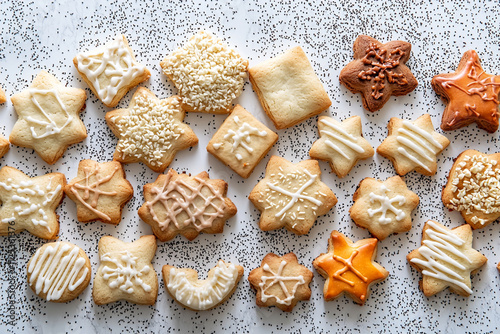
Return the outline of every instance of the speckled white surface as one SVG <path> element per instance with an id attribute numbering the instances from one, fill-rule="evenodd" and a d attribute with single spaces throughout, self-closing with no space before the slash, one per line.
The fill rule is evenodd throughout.
<path id="1" fill-rule="evenodd" d="M 211 1 L 190 3 L 141 1 L 132 3 L 87 1 L 78 3 L 71 1 L 0 2 L 0 82 L 9 96 L 25 88 L 40 70 L 46 69 L 64 83 L 86 89 L 88 96 L 86 111 L 81 116 L 90 134 L 85 141 L 70 147 L 59 162 L 52 166 L 46 164 L 31 150 L 13 147 L 0 163 L 18 168 L 32 176 L 54 171 L 63 172 L 69 180 L 76 176 L 78 162 L 82 159 L 110 160 L 117 140 L 105 124 L 104 115 L 107 110 L 84 84 L 71 63 L 76 52 L 99 45 L 118 33 L 126 34 L 138 60 L 151 69 L 152 77 L 145 85 L 163 99 L 174 92 L 173 86 L 160 71 L 159 61 L 199 29 L 207 29 L 229 42 L 253 65 L 298 44 L 304 48 L 333 102 L 332 108 L 323 113 L 341 119 L 354 115 L 362 116 L 364 135 L 375 148 L 385 138 L 387 121 L 393 116 L 413 119 L 425 112 L 430 113 L 437 129 L 444 105 L 430 87 L 430 79 L 437 73 L 454 71 L 463 52 L 469 49 L 477 49 L 486 72 L 500 74 L 500 10 L 496 1 L 448 3 L 444 1 L 430 5 L 425 1 L 407 1 L 400 5 L 390 1 L 364 2 L 340 0 L 310 4 L 306 1 Z M 254 295 L 246 278 L 268 252 L 283 254 L 294 251 L 302 263 L 312 269 L 312 259 L 326 250 L 328 234 L 336 228 L 354 240 L 369 237 L 369 232 L 354 225 L 348 214 L 355 188 L 364 177 L 386 178 L 395 174 L 391 163 L 378 155 L 361 163 L 344 179 L 338 179 L 326 162 L 321 162 L 322 179 L 337 195 L 339 202 L 331 212 L 320 218 L 307 235 L 297 236 L 285 230 L 262 232 L 257 225 L 259 214 L 246 197 L 263 175 L 269 155 L 245 181 L 206 152 L 205 146 L 225 117 L 189 112 L 186 119 L 201 140 L 196 147 L 179 153 L 170 167 L 195 174 L 206 169 L 212 178 L 222 178 L 229 183 L 228 195 L 238 207 L 238 214 L 227 222 L 223 235 L 202 234 L 191 243 L 180 235 L 172 241 L 158 244 L 154 265 L 159 275 L 163 264 L 197 267 L 203 275 L 221 258 L 245 266 L 245 276 L 229 301 L 211 311 L 198 313 L 186 310 L 174 303 L 161 282 L 157 303 L 151 307 L 119 302 L 103 306 L 94 305 L 91 296 L 92 283 L 76 300 L 62 305 L 45 302 L 32 293 L 26 283 L 26 263 L 37 248 L 46 242 L 25 232 L 10 238 L 0 237 L 1 332 L 71 333 L 171 332 L 175 333 L 246 332 L 286 332 L 399 333 L 403 332 L 498 333 L 500 306 L 499 276 L 495 267 L 500 258 L 500 223 L 495 223 L 474 233 L 474 247 L 488 257 L 489 261 L 473 278 L 473 295 L 466 299 L 446 291 L 428 299 L 417 289 L 421 275 L 409 267 L 404 257 L 420 243 L 423 222 L 433 218 L 452 228 L 464 221 L 458 213 L 445 210 L 439 197 L 454 157 L 468 147 L 491 153 L 497 151 L 499 133 L 489 134 L 473 125 L 445 134 L 453 142 L 439 157 L 437 174 L 430 178 L 412 172 L 404 178 L 410 188 L 421 197 L 421 203 L 413 215 L 413 227 L 410 232 L 391 236 L 379 243 L 377 261 L 391 272 L 387 280 L 374 286 L 365 305 L 361 307 L 346 297 L 325 303 L 322 296 L 323 278 L 316 273 L 311 285 L 312 297 L 309 302 L 300 302 L 291 314 L 284 313 L 276 308 L 257 308 Z M 352 59 L 352 43 L 358 34 L 369 34 L 383 42 L 395 39 L 410 41 L 413 46 L 409 66 L 419 82 L 415 91 L 404 97 L 392 98 L 381 111 L 371 114 L 362 109 L 360 96 L 352 94 L 338 82 L 339 71 Z M 97 243 L 102 235 L 111 235 L 130 242 L 152 230 L 138 218 L 137 209 L 143 204 L 142 185 L 155 179 L 157 175 L 142 164 L 125 165 L 128 178 L 134 186 L 134 198 L 124 209 L 124 218 L 117 227 L 96 222 L 84 225 L 76 221 L 75 204 L 67 197 L 57 211 L 61 220 L 60 239 L 72 242 L 83 248 L 92 260 L 93 277 L 98 266 Z M 308 150 L 317 136 L 316 117 L 289 129 L 278 131 L 280 138 L 270 153 L 283 156 L 294 162 L 308 158 Z M 238 102 L 268 126 L 272 128 L 248 82 Z M 2 133 L 9 135 L 16 117 L 10 101 L 0 107 Z M 133 91 L 120 101 L 119 107 L 127 106 Z"/>

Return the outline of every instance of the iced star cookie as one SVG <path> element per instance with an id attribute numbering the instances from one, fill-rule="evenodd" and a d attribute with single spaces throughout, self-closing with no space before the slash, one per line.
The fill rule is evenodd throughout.
<path id="1" fill-rule="evenodd" d="M 158 290 L 158 278 L 151 262 L 155 254 L 157 246 L 155 237 L 151 235 L 143 236 L 133 242 L 125 242 L 110 236 L 105 236 L 100 239 L 98 245 L 100 264 L 94 279 L 93 288 L 93 297 L 94 301 L 97 305 L 101 305 L 123 300 L 142 305 L 153 305 L 156 301 Z"/>
<path id="2" fill-rule="evenodd" d="M 402 176 L 414 170 L 419 173 L 429 176 L 434 175 L 437 170 L 437 156 L 448 146 L 450 142 L 446 137 L 435 132 L 431 119 L 429 114 L 425 114 L 413 121 L 403 120 L 395 117 L 391 118 L 388 124 L 388 136 L 377 149 L 377 153 L 391 160 L 397 173 Z"/>
<path id="3" fill-rule="evenodd" d="M 1 86 L 0 89 L 0 104 L 2 104 L 6 102 L 7 100 L 7 98 L 5 92 L 2 88 Z"/>
<path id="4" fill-rule="evenodd" d="M 30 287 L 38 296 L 48 301 L 61 303 L 73 300 L 81 294 L 89 284 L 91 277 L 91 266 L 90 261 L 86 254 L 82 249 L 75 245 L 67 242 L 54 242 L 45 244 L 39 248 L 29 261 L 27 265 L 27 280 Z"/>
<path id="5" fill-rule="evenodd" d="M 198 271 L 190 268 L 178 268 L 168 265 L 164 265 L 162 269 L 164 284 L 167 291 L 176 302 L 188 309 L 195 311 L 203 311 L 211 309 L 227 301 L 234 292 L 244 272 L 244 267 L 219 260 L 216 266 L 209 271 L 206 280 L 200 280 L 198 277 Z"/>
<path id="6" fill-rule="evenodd" d="M 327 93 L 303 50 L 299 45 L 282 54 L 256 65 L 249 69 L 249 78 L 263 108 L 274 124 L 277 129 L 284 129 L 295 125 L 306 119 L 316 115 L 330 107 L 331 103 Z"/>
<path id="7" fill-rule="evenodd" d="M 367 140 L 363 138 L 361 120 L 360 116 L 353 116 L 341 122 L 339 122 L 330 117 L 324 116 L 320 116 L 318 122 L 318 127 L 320 138 L 313 145 L 310 150 L 309 155 L 314 159 L 328 161 L 333 172 L 340 178 L 345 177 L 356 164 L 360 160 L 369 158 L 374 155 L 374 149 Z"/>
<path id="8" fill-rule="evenodd" d="M 413 267 L 423 274 L 423 278 L 420 282 L 420 286 L 425 296 L 429 297 L 449 287 L 451 291 L 458 294 L 466 297 L 472 294 L 470 275 L 475 273 L 478 269 L 486 263 L 487 259 L 479 252 L 472 248 L 472 230 L 470 226 L 466 224 L 455 228 L 451 230 L 435 221 L 430 220 L 425 223 L 423 230 L 422 246 L 407 255 L 407 259 L 412 267 Z"/>
<path id="9" fill-rule="evenodd" d="M 295 164 L 277 156 L 272 156 L 266 168 L 265 177 L 257 184 L 249 195 L 249 199 L 261 212 L 259 226 L 264 231 L 274 230 L 284 227 L 293 233 L 301 235 L 308 233 L 318 216 L 324 215 L 337 203 L 337 199 L 332 191 L 320 180 L 321 172 L 317 160 L 305 160 Z"/>
<path id="10" fill-rule="evenodd" d="M 163 72 L 174 84 L 182 98 L 182 105 L 185 110 L 191 112 L 201 112 L 219 114 L 225 114 L 230 112 L 232 108 L 232 101 L 241 94 L 245 82 L 248 60 L 244 59 L 233 49 L 228 46 L 220 39 L 208 32 L 200 31 L 189 39 L 184 46 L 174 51 L 160 63 Z"/>
<path id="11" fill-rule="evenodd" d="M 278 139 L 278 135 L 256 119 L 256 118 L 242 107 L 237 105 L 226 119 L 219 129 L 214 135 L 207 146 L 207 151 L 227 165 L 242 177 L 247 179 L 256 166 L 264 157 L 269 151 Z"/>
<path id="12" fill-rule="evenodd" d="M 348 88 L 353 93 L 361 93 L 363 105 L 366 110 L 373 112 L 381 109 L 391 96 L 399 96 L 408 94 L 415 89 L 418 83 L 406 64 L 410 56 L 411 48 L 411 44 L 403 41 L 393 41 L 383 44 L 371 37 L 364 35 L 359 35 L 355 41 L 353 46 L 354 56 L 354 60 L 344 67 L 341 72 L 339 78 L 340 82 Z"/>
<path id="13" fill-rule="evenodd" d="M 368 296 L 370 286 L 385 279 L 390 274 L 387 270 L 379 264 L 374 261 L 377 249 L 377 239 L 373 238 L 359 240 L 355 243 L 345 236 L 337 231 L 333 231 L 328 242 L 328 252 L 322 254 L 313 261 L 313 266 L 326 280 L 323 291 L 325 301 L 330 301 L 340 296 L 345 292 L 357 303 L 363 305 Z"/>
<path id="14" fill-rule="evenodd" d="M 167 241 L 173 239 L 178 233 L 190 240 L 194 239 L 201 233 L 222 233 L 225 221 L 236 214 L 237 210 L 235 206 L 227 196 L 227 183 L 220 179 L 210 179 L 207 172 L 202 172 L 195 176 L 191 176 L 183 173 L 179 174 L 171 168 L 167 174 L 160 174 L 155 182 L 144 185 L 144 194 L 145 202 L 138 211 L 140 218 L 152 227 L 153 232 L 160 241 Z"/>
<path id="15" fill-rule="evenodd" d="M 66 183 L 66 179 L 64 175 L 60 173 L 51 173 L 31 178 L 15 168 L 6 166 L 0 169 L 0 201 L 2 204 L 0 210 L 0 235 L 7 235 L 13 233 L 18 233 L 26 230 L 30 233 L 40 238 L 47 239 L 56 239 L 59 231 L 59 225 L 58 216 L 55 212 L 56 208 L 62 201 L 64 193 L 63 188 Z"/>
<path id="16" fill-rule="evenodd" d="M 10 147 L 10 143 L 4 136 L 0 134 L 0 158 L 1 158 L 9 151 Z"/>
<path id="17" fill-rule="evenodd" d="M 139 87 L 133 96 L 128 108 L 115 110 L 106 113 L 105 119 L 114 134 L 119 138 L 113 158 L 122 163 L 142 162 L 155 172 L 162 173 L 172 161 L 177 151 L 192 147 L 198 143 L 198 139 L 189 126 L 183 123 L 185 112 L 181 105 L 181 99 L 177 96 L 173 96 L 167 99 L 160 100 L 150 91 L 143 87 Z"/>
<path id="18" fill-rule="evenodd" d="M 359 226 L 368 229 L 377 239 L 382 240 L 391 234 L 409 231 L 412 225 L 411 212 L 419 205 L 419 199 L 418 195 L 408 189 L 403 179 L 398 176 L 394 176 L 383 182 L 372 178 L 366 178 L 361 181 L 353 197 L 354 204 L 349 210 L 352 220 Z"/>
<path id="19" fill-rule="evenodd" d="M 133 189 L 131 185 L 125 178 L 125 173 L 121 164 L 117 161 L 99 163 L 92 160 L 82 160 L 79 164 L 77 177 L 69 182 L 64 188 L 64 193 L 77 204 L 77 217 L 79 221 L 84 223 L 96 220 L 116 225 L 120 222 L 124 205 L 133 197 Z"/>
<path id="20" fill-rule="evenodd" d="M 291 312 L 299 300 L 310 300 L 311 292 L 309 285 L 313 277 L 313 273 L 306 267 L 299 264 L 295 253 L 289 253 L 281 257 L 272 253 L 268 253 L 262 261 L 261 266 L 251 271 L 249 275 L 248 279 L 253 289 L 257 292 L 256 300 L 257 306 L 264 307 L 275 306 L 286 312 Z"/>
<path id="21" fill-rule="evenodd" d="M 140 83 L 149 79 L 150 73 L 146 67 L 136 61 L 133 51 L 129 46 L 125 35 L 117 35 L 114 39 L 92 51 L 78 53 L 73 60 L 75 66 L 85 82 L 86 82 L 94 94 L 108 107 L 115 107 L 121 99 L 131 89 Z"/>
<path id="22" fill-rule="evenodd" d="M 482 228 L 497 220 L 500 216 L 500 153 L 490 154 L 484 154 L 475 150 L 466 150 L 457 157 L 451 169 L 448 177 L 448 181 L 442 192 L 442 199 L 443 203 L 448 209 L 460 211 L 465 221 L 475 229 Z"/>
<path id="23" fill-rule="evenodd" d="M 441 96 L 447 105 L 443 113 L 441 127 L 445 131 L 455 130 L 473 123 L 477 123 L 478 127 L 492 133 L 498 129 L 499 123 L 499 112 L 500 76 L 488 74 L 483 70 L 477 51 L 471 50 L 465 52 L 458 65 L 457 70 L 453 73 L 440 74 L 433 77 L 432 82 L 432 86 L 436 93 Z"/>
<path id="24" fill-rule="evenodd" d="M 12 96 L 11 99 L 18 117 L 10 136 L 10 142 L 15 145 L 34 149 L 43 160 L 50 164 L 54 164 L 64 153 L 68 146 L 83 141 L 88 135 L 84 124 L 80 119 L 79 114 L 85 107 L 86 94 L 84 90 L 65 86 L 57 78 L 45 71 L 41 71 L 35 78 L 29 88 Z"/>

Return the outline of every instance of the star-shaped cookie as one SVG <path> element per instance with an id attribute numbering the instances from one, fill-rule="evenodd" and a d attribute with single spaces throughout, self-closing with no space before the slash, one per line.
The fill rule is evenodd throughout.
<path id="1" fill-rule="evenodd" d="M 413 170 L 427 176 L 434 175 L 437 171 L 437 156 L 448 146 L 450 142 L 446 137 L 435 132 L 431 119 L 430 114 L 424 114 L 412 122 L 407 120 L 403 120 L 395 117 L 391 118 L 388 124 L 388 136 L 377 149 L 377 153 L 391 160 L 397 173 L 402 176 Z"/>
<path id="2" fill-rule="evenodd" d="M 313 266 L 326 280 L 323 291 L 325 300 L 330 301 L 340 296 L 345 292 L 357 303 L 362 305 L 366 300 L 369 293 L 369 286 L 383 280 L 390 274 L 387 270 L 379 264 L 373 261 L 376 257 L 377 243 L 377 239 L 373 238 L 359 240 L 355 243 L 338 231 L 333 231 L 328 242 L 328 252 L 322 254 L 313 261 Z"/>
<path id="3" fill-rule="evenodd" d="M 328 161 L 332 170 L 340 178 L 345 177 L 360 159 L 366 159 L 374 155 L 374 150 L 368 141 L 363 138 L 361 120 L 360 116 L 353 116 L 344 120 L 341 123 L 330 117 L 325 116 L 321 116 L 318 121 L 318 127 L 320 139 L 315 141 L 309 152 L 311 158 L 315 159 Z"/>
<path id="4" fill-rule="evenodd" d="M 7 100 L 5 92 L 1 86 L 0 89 L 0 104 L 2 104 L 6 102 Z"/>
<path id="5" fill-rule="evenodd" d="M 472 292 L 470 275 L 475 273 L 488 260 L 480 253 L 472 248 L 472 230 L 470 226 L 466 224 L 455 228 L 451 230 L 435 221 L 430 220 L 425 223 L 423 230 L 422 246 L 407 255 L 407 259 L 412 267 L 423 273 L 423 277 L 420 286 L 425 296 L 429 297 L 449 287 L 451 291 L 463 296 L 469 296 Z"/>
<path id="6" fill-rule="evenodd" d="M 403 41 L 393 41 L 383 44 L 371 37 L 364 35 L 360 35 L 355 41 L 353 46 L 354 54 L 354 60 L 344 67 L 341 72 L 339 78 L 340 82 L 346 86 L 353 93 L 361 93 L 364 108 L 372 112 L 376 111 L 382 108 L 392 95 L 397 96 L 406 95 L 415 89 L 418 83 L 408 67 L 404 64 L 409 60 L 411 49 L 411 44 Z"/>
<path id="7" fill-rule="evenodd" d="M 64 175 L 60 173 L 51 173 L 31 178 L 15 168 L 5 166 L 0 171 L 0 201 L 2 205 L 0 209 L 0 235 L 7 235 L 24 231 L 25 230 L 38 237 L 45 239 L 56 239 L 59 231 L 59 225 L 58 216 L 55 212 L 57 206 L 61 203 L 63 196 L 63 188 L 66 183 L 66 179 Z"/>
<path id="8" fill-rule="evenodd" d="M 295 164 L 277 156 L 272 156 L 266 168 L 265 177 L 254 187 L 249 196 L 250 201 L 261 211 L 259 226 L 264 231 L 274 230 L 284 227 L 290 231 L 300 235 L 308 233 L 318 216 L 324 215 L 337 203 L 337 199 L 328 186 L 320 181 L 321 172 L 317 160 L 305 160 Z"/>
<path id="9" fill-rule="evenodd" d="M 12 96 L 11 99 L 18 117 L 10 136 L 10 142 L 15 145 L 34 149 L 43 160 L 50 164 L 54 164 L 64 153 L 68 146 L 83 141 L 87 136 L 87 131 L 79 116 L 85 105 L 86 95 L 84 90 L 65 86 L 54 76 L 45 71 L 41 71 L 35 78 L 29 88 Z"/>
<path id="10" fill-rule="evenodd" d="M 137 241 L 131 242 L 124 242 L 116 238 L 109 236 L 105 236 L 100 239 L 98 245 L 98 249 L 100 264 L 94 279 L 92 296 L 96 305 L 101 305 L 123 300 L 142 305 L 153 305 L 156 301 L 158 290 L 158 280 L 157 275 L 151 262 L 155 254 L 157 246 L 155 236 L 150 235 L 140 237 Z"/>
<path id="11" fill-rule="evenodd" d="M 455 130 L 473 123 L 477 123 L 478 127 L 492 133 L 498 129 L 499 123 L 499 112 L 500 76 L 496 75 L 486 74 L 481 66 L 480 60 L 477 52 L 473 50 L 466 51 L 458 65 L 457 70 L 453 73 L 440 74 L 433 77 L 432 82 L 432 86 L 437 94 L 441 96 L 447 104 L 442 117 L 441 128 L 445 131 Z"/>
<path id="12" fill-rule="evenodd" d="M 160 241 L 167 241 L 173 239 L 177 234 L 181 234 L 189 240 L 195 239 L 201 232 L 208 233 L 222 233 L 225 221 L 236 214 L 237 210 L 235 205 L 226 197 L 227 191 L 227 183 L 220 179 L 209 179 L 208 172 L 202 172 L 195 176 L 184 174 L 179 174 L 171 168 L 168 173 L 159 175 L 155 182 L 144 185 L 144 194 L 145 202 L 138 211 L 140 218 L 152 227 L 153 232 Z"/>
<path id="13" fill-rule="evenodd" d="M 77 204 L 77 217 L 80 222 L 88 222 L 96 220 L 116 225 L 120 222 L 124 205 L 133 197 L 133 189 L 131 185 L 125 178 L 125 173 L 121 164 L 117 161 L 99 163 L 92 160 L 82 160 L 79 164 L 77 177 L 69 182 L 64 188 L 65 194 Z"/>
<path id="14" fill-rule="evenodd" d="M 141 86 L 134 94 L 128 108 L 115 110 L 106 113 L 105 119 L 112 131 L 119 139 L 113 159 L 123 163 L 142 162 L 155 172 L 162 173 L 172 161 L 177 151 L 191 147 L 198 143 L 198 139 L 189 126 L 183 123 L 185 112 L 181 105 L 181 99 L 177 96 L 173 96 L 167 99 L 160 100 L 151 91 Z"/>
<path id="15" fill-rule="evenodd" d="M 372 178 L 366 178 L 362 180 L 353 197 L 354 204 L 349 210 L 352 220 L 359 226 L 368 229 L 377 239 L 382 240 L 391 234 L 409 231 L 412 225 L 411 212 L 419 205 L 419 199 L 418 195 L 408 189 L 403 179 L 397 175 L 382 182 Z"/>
<path id="16" fill-rule="evenodd" d="M 276 306 L 282 310 L 287 312 L 291 312 L 299 300 L 309 300 L 311 295 L 311 290 L 309 286 L 314 274 L 306 267 L 299 264 L 295 253 L 289 253 L 281 257 L 273 253 L 268 253 L 262 261 L 261 266 L 251 271 L 249 275 L 248 279 L 252 287 L 257 292 L 256 299 L 257 306 L 263 307 Z"/>

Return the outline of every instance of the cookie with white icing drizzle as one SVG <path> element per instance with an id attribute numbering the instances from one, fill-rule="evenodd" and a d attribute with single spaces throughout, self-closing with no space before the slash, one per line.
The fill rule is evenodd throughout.
<path id="1" fill-rule="evenodd" d="M 486 257 L 472 248 L 473 235 L 470 225 L 464 224 L 451 230 L 435 221 L 429 219 L 423 227 L 422 246 L 407 255 L 407 259 L 412 267 L 422 273 L 423 277 L 420 286 L 425 296 L 429 297 L 449 287 L 451 291 L 458 294 L 466 297 L 473 293 L 472 289 L 470 276 L 486 263 Z"/>
<path id="2" fill-rule="evenodd" d="M 90 261 L 84 250 L 75 245 L 68 242 L 55 242 L 45 244 L 39 248 L 31 258 L 27 265 L 27 280 L 30 287 L 38 296 L 48 301 L 63 303 L 74 299 L 80 295 L 89 284 L 91 277 L 91 266 Z"/>
<path id="3" fill-rule="evenodd" d="M 100 264 L 94 279 L 93 288 L 93 298 L 95 303 L 99 305 L 107 304 L 120 300 L 125 300 L 135 304 L 148 305 L 153 305 L 156 301 L 158 290 L 158 280 L 157 275 L 151 262 L 155 254 L 157 246 L 155 236 L 150 235 L 140 237 L 137 241 L 131 242 L 124 242 L 116 238 L 109 236 L 105 236 L 100 239 L 98 245 Z"/>
<path id="4" fill-rule="evenodd" d="M 92 160 L 82 160 L 79 164 L 77 177 L 69 182 L 64 188 L 66 195 L 76 203 L 77 209 L 77 217 L 80 222 L 88 222 L 96 220 L 116 225 L 120 222 L 122 214 L 122 210 L 125 205 L 133 196 L 133 189 L 131 185 L 125 178 L 125 173 L 122 166 L 118 161 L 114 161 L 99 163 Z"/>
<path id="5" fill-rule="evenodd" d="M 223 303 L 228 300 L 235 290 L 244 272 L 244 268 L 242 266 L 224 262 L 223 260 L 219 260 L 216 266 L 208 272 L 207 279 L 201 281 L 198 277 L 198 271 L 190 268 L 178 268 L 168 265 L 164 265 L 162 270 L 165 288 L 174 300 L 184 307 L 194 311 L 203 311 L 211 309 Z"/>
<path id="6" fill-rule="evenodd" d="M 162 241 L 172 240 L 178 233 L 190 240 L 194 240 L 200 233 L 222 233 L 225 221 L 236 214 L 237 208 L 227 196 L 227 183 L 220 179 L 210 179 L 207 172 L 202 172 L 194 176 L 187 175 L 183 173 L 179 174 L 171 168 L 167 174 L 160 174 L 155 182 L 144 185 L 144 194 L 145 202 L 140 208 L 138 213 L 142 220 L 152 227 L 154 234 Z"/>

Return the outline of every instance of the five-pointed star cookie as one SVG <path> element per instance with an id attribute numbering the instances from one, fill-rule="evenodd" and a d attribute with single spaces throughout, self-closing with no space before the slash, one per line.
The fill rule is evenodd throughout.
<path id="1" fill-rule="evenodd" d="M 366 159 L 374 155 L 374 150 L 368 141 L 363 138 L 361 120 L 360 116 L 353 116 L 341 122 L 341 123 L 330 117 L 321 116 L 318 121 L 318 128 L 320 137 L 312 146 L 309 153 L 312 159 L 325 160 L 329 162 L 332 170 L 340 178 L 345 177 L 360 159 Z"/>
<path id="2" fill-rule="evenodd" d="M 6 235 L 21 232 L 25 230 L 38 237 L 45 239 L 56 239 L 59 229 L 58 215 L 54 212 L 63 199 L 63 188 L 66 183 L 66 179 L 64 175 L 60 173 L 51 173 L 31 178 L 15 168 L 5 166 L 0 171 L 0 201 L 2 205 L 0 209 L 0 235 Z"/>
<path id="3" fill-rule="evenodd" d="M 256 300 L 257 305 L 261 307 L 276 306 L 282 310 L 287 312 L 291 312 L 299 300 L 310 300 L 311 292 L 309 285 L 313 277 L 313 273 L 306 267 L 299 264 L 295 253 L 289 253 L 281 257 L 273 253 L 268 253 L 262 261 L 261 266 L 251 271 L 249 275 L 248 279 L 253 289 L 257 291 Z"/>
<path id="4" fill-rule="evenodd" d="M 345 236 L 337 231 L 333 231 L 328 242 L 328 252 L 322 254 L 313 261 L 313 266 L 326 280 L 323 291 L 325 300 L 330 301 L 340 296 L 345 292 L 356 302 L 362 305 L 366 300 L 369 293 L 369 289 L 370 285 L 383 280 L 389 275 L 388 271 L 378 263 L 374 262 L 376 256 L 377 244 L 377 239 L 373 238 L 359 240 L 355 243 Z"/>
<path id="5" fill-rule="evenodd" d="M 430 114 L 424 114 L 412 122 L 407 120 L 403 120 L 395 117 L 391 118 L 388 124 L 388 136 L 377 149 L 377 153 L 391 160 L 397 173 L 402 176 L 413 170 L 425 175 L 430 176 L 435 174 L 437 170 L 437 156 L 448 146 L 450 142 L 446 137 L 435 132 L 431 119 Z"/>
<path id="6" fill-rule="evenodd" d="M 397 175 L 382 182 L 372 178 L 366 178 L 362 180 L 353 197 L 354 204 L 349 210 L 351 217 L 358 226 L 369 229 L 370 233 L 380 240 L 385 239 L 389 234 L 409 231 L 412 225 L 411 212 L 419 205 L 419 199 L 418 195 L 408 189 L 403 179 Z"/>
<path id="7" fill-rule="evenodd" d="M 496 75 L 486 74 L 481 66 L 480 60 L 475 50 L 470 50 L 465 53 L 460 61 L 456 72 L 436 75 L 432 80 L 432 86 L 436 92 L 445 100 L 447 104 L 442 117 L 441 128 L 445 131 L 455 130 L 475 122 L 480 128 L 492 133 L 498 129 L 499 121 L 499 112 L 500 76 Z"/>
<path id="8" fill-rule="evenodd" d="M 131 242 L 124 242 L 116 238 L 109 236 L 105 236 L 100 239 L 98 245 L 100 264 L 94 279 L 93 288 L 93 296 L 94 302 L 98 305 L 106 304 L 121 300 L 126 300 L 133 303 L 143 305 L 153 305 L 156 301 L 158 290 L 158 280 L 157 275 L 151 262 L 155 254 L 157 246 L 155 236 L 150 235 L 140 237 L 137 241 Z"/>
<path id="9" fill-rule="evenodd" d="M 84 90 L 65 86 L 52 75 L 45 71 L 41 71 L 35 78 L 29 88 L 12 96 L 11 99 L 18 117 L 10 136 L 10 142 L 15 145 L 34 149 L 44 161 L 53 165 L 64 153 L 68 146 L 83 141 L 87 136 L 87 131 L 79 116 L 85 105 L 86 95 Z"/>
<path id="10" fill-rule="evenodd" d="M 340 73 L 339 80 L 343 84 L 353 93 L 361 93 L 364 108 L 372 112 L 379 110 L 389 99 L 391 95 L 397 96 L 406 95 L 415 89 L 418 83 L 409 69 L 405 64 L 409 60 L 411 49 L 411 44 L 403 41 L 393 41 L 383 44 L 371 37 L 364 35 L 360 35 L 355 41 L 353 46 L 354 54 L 354 60 L 344 67 Z"/>
<path id="11" fill-rule="evenodd" d="M 141 161 L 155 172 L 162 173 L 172 161 L 177 151 L 193 146 L 198 143 L 198 139 L 189 126 L 183 123 L 185 112 L 181 105 L 181 99 L 177 96 L 173 96 L 167 99 L 160 100 L 148 89 L 140 87 L 134 94 L 128 108 L 108 112 L 105 117 L 107 124 L 119 139 L 113 159 L 125 163 L 129 163 Z"/>
<path id="12" fill-rule="evenodd" d="M 472 230 L 470 226 L 466 224 L 455 228 L 451 230 L 435 221 L 430 220 L 425 223 L 423 230 L 422 246 L 407 255 L 407 259 L 412 267 L 423 273 L 423 277 L 420 286 L 425 296 L 429 297 L 449 287 L 451 291 L 463 296 L 468 296 L 472 293 L 470 275 L 476 272 L 488 260 L 480 253 L 472 248 Z"/>
<path id="13" fill-rule="evenodd" d="M 159 175 L 155 182 L 144 185 L 144 194 L 145 202 L 138 211 L 140 218 L 152 227 L 153 233 L 162 241 L 172 240 L 177 234 L 181 234 L 189 240 L 195 239 L 201 232 L 208 233 L 222 233 L 225 221 L 236 214 L 237 210 L 235 206 L 227 196 L 227 183 L 220 179 L 209 179 L 208 172 L 202 172 L 195 176 L 184 174 L 179 174 L 171 168 L 168 173 Z"/>
<path id="14" fill-rule="evenodd" d="M 308 233 L 318 216 L 326 214 L 337 202 L 337 198 L 327 185 L 320 181 L 321 172 L 317 160 L 305 160 L 295 164 L 277 156 L 272 156 L 266 168 L 265 178 L 256 185 L 249 196 L 250 201 L 261 211 L 260 228 L 264 231 L 274 230 L 284 227 L 292 232 L 300 235 Z"/>
<path id="15" fill-rule="evenodd" d="M 69 182 L 64 188 L 65 194 L 77 204 L 77 217 L 80 222 L 87 222 L 99 220 L 105 223 L 116 224 L 120 223 L 123 206 L 133 197 L 133 189 L 131 185 L 125 178 L 125 173 L 122 166 L 118 161 L 114 161 L 101 163 L 91 160 L 82 160 L 79 164 L 77 177 Z"/>
<path id="16" fill-rule="evenodd" d="M 1 86 L 0 88 L 0 104 L 5 103 L 7 100 L 5 92 Z"/>

